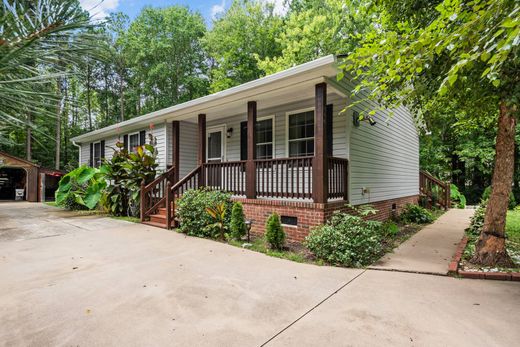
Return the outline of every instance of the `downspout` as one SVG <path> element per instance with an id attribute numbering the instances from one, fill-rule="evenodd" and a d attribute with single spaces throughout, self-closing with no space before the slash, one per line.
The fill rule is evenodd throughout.
<path id="1" fill-rule="evenodd" d="M 81 164 L 81 155 L 82 149 L 81 145 L 78 145 L 73 139 L 72 141 L 73 145 L 77 147 L 78 147 L 79 151 L 78 160 L 78 168 Z"/>

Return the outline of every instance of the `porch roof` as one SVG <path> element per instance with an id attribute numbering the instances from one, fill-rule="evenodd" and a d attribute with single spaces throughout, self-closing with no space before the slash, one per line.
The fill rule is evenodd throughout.
<path id="1" fill-rule="evenodd" d="M 70 140 L 76 143 L 82 143 L 92 141 L 100 138 L 128 132 L 138 128 L 148 127 L 151 123 L 156 124 L 166 121 L 179 120 L 187 120 L 196 121 L 196 115 L 204 112 L 209 120 L 246 112 L 246 101 L 257 101 L 260 109 L 275 106 L 282 101 L 303 99 L 314 96 L 314 89 L 308 87 L 326 80 L 333 91 L 345 95 L 344 90 L 335 81 L 335 76 L 337 72 L 336 61 L 336 56 L 329 55 L 304 64 L 264 77 L 212 94 L 166 108 L 140 116 L 75 137 Z"/>

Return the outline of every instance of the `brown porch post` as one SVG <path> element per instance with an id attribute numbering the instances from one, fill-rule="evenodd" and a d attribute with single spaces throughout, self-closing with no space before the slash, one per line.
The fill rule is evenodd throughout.
<path id="1" fill-rule="evenodd" d="M 198 166 L 202 166 L 206 161 L 206 114 L 199 114 L 198 117 Z M 204 186 L 205 179 L 204 178 L 204 170 L 201 169 L 199 177 L 199 187 Z"/>
<path id="2" fill-rule="evenodd" d="M 179 178 L 180 160 L 180 142 L 179 138 L 180 134 L 180 121 L 173 121 L 172 124 L 172 164 L 175 169 L 174 170 L 173 180 L 172 185 L 178 182 Z"/>
<path id="3" fill-rule="evenodd" d="M 327 202 L 328 194 L 328 165 L 327 146 L 326 101 L 327 88 L 326 83 L 320 83 L 315 86 L 315 118 L 314 133 L 315 139 L 313 165 L 313 199 L 315 203 L 323 203 Z"/>
<path id="4" fill-rule="evenodd" d="M 247 151 L 246 174 L 246 197 L 250 199 L 256 199 L 256 171 L 255 164 L 254 160 L 256 159 L 256 133 L 257 107 L 256 101 L 250 101 L 247 105 L 248 112 L 247 115 Z"/>

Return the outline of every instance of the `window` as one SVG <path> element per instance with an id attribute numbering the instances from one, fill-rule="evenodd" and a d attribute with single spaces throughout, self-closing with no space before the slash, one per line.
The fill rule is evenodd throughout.
<path id="1" fill-rule="evenodd" d="M 101 143 L 99 142 L 93 144 L 93 167 L 99 167 L 101 163 Z"/>
<path id="2" fill-rule="evenodd" d="M 314 110 L 288 115 L 288 137 L 289 157 L 311 156 L 314 155 Z"/>
<path id="3" fill-rule="evenodd" d="M 256 135 L 257 139 L 256 150 L 256 155 L 257 159 L 271 159 L 273 156 L 273 118 L 267 118 L 269 119 L 258 120 L 256 126 Z"/>
<path id="4" fill-rule="evenodd" d="M 134 133 L 129 135 L 129 150 L 135 152 L 136 148 L 136 147 L 140 145 L 140 138 L 139 133 Z"/>

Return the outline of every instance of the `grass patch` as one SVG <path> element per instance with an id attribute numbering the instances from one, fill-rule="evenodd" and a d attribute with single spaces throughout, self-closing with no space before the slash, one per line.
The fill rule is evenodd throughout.
<path id="1" fill-rule="evenodd" d="M 51 202 L 45 202 L 43 203 L 49 206 L 56 207 L 59 207 L 55 204 L 57 203 L 53 201 Z"/>
<path id="2" fill-rule="evenodd" d="M 113 218 L 113 219 L 125 221 L 135 223 L 140 223 L 140 218 L 136 217 L 124 216 L 113 216 L 109 215 L 109 217 Z"/>
<path id="3" fill-rule="evenodd" d="M 300 263 L 312 263 L 319 264 L 319 262 L 314 261 L 314 260 L 310 253 L 305 250 L 302 245 L 302 249 L 294 249 L 274 250 L 269 248 L 266 242 L 263 238 L 255 238 L 251 240 L 251 247 L 243 247 L 245 241 L 229 240 L 228 242 L 229 244 L 237 247 L 249 249 L 258 252 L 263 253 L 270 256 L 289 260 Z"/>

